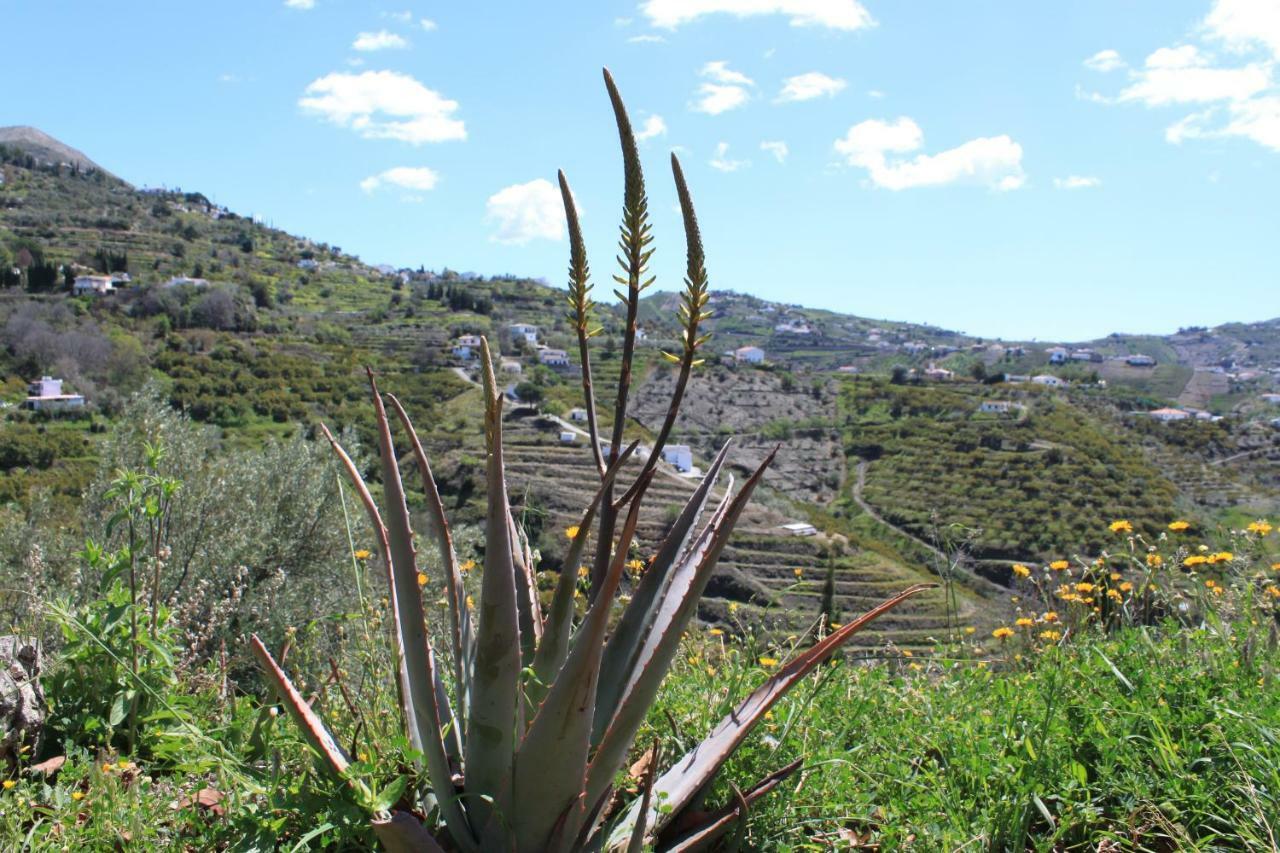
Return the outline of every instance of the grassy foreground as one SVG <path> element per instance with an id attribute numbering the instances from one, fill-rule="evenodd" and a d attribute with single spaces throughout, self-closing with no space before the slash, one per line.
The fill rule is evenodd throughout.
<path id="1" fill-rule="evenodd" d="M 717 786 L 752 778 L 799 756 L 806 764 L 800 775 L 753 810 L 743 842 L 750 849 L 825 849 L 874 844 L 886 849 L 1099 849 L 1274 849 L 1280 808 L 1280 711 L 1274 626 L 1260 624 L 1183 629 L 1138 627 L 1024 654 L 1016 639 L 970 659 L 893 656 L 871 666 L 834 661 L 776 707 L 766 725 L 735 757 Z M 116 750 L 66 744 L 67 763 L 50 778 L 29 768 L 8 778 L 0 798 L 0 846 L 4 849 L 303 849 L 372 847 L 364 805 L 317 769 L 290 726 L 252 696 L 221 696 L 222 684 L 213 670 L 189 674 L 167 695 L 145 758 L 122 757 Z M 658 738 L 668 758 L 704 731 L 774 663 L 768 652 L 715 635 L 691 638 L 638 743 Z M 342 737 L 385 739 L 379 767 L 388 767 L 387 753 L 402 752 L 389 702 Z M 327 717 L 346 716 L 343 697 L 328 689 L 316 701 Z M 390 700 L 390 685 L 365 685 Z M 369 779 L 374 789 L 392 785 L 393 779 Z"/>

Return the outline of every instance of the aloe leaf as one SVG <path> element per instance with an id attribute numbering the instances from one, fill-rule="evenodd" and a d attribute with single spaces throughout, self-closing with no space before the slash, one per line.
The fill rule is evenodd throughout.
<path id="1" fill-rule="evenodd" d="M 745 699 L 716 726 L 706 738 L 660 778 L 655 786 L 658 799 L 671 807 L 671 811 L 650 816 L 659 830 L 713 777 L 723 763 L 742 742 L 754 726 L 775 703 L 810 672 L 866 625 L 913 596 L 937 585 L 924 583 L 913 585 L 833 633 L 795 657 Z M 634 816 L 629 815 L 622 825 L 628 827 Z"/>
<path id="2" fill-rule="evenodd" d="M 650 753 L 650 760 L 645 770 L 644 777 L 641 784 L 642 793 L 639 808 L 640 819 L 636 821 L 627 848 L 627 853 L 642 853 L 647 835 L 647 824 L 644 819 L 648 813 L 651 801 L 656 769 L 661 756 L 659 740 L 655 737 Z"/>
<path id="3" fill-rule="evenodd" d="M 487 449 L 487 518 L 485 558 L 469 720 L 466 741 L 466 790 L 469 797 L 468 810 L 486 835 L 494 830 L 487 826 L 495 808 L 503 815 L 509 814 L 511 774 L 515 743 L 521 662 L 515 570 L 510 533 L 510 513 L 505 483 L 501 437 L 501 399 L 497 391 L 488 341 L 481 339 L 485 402 L 485 426 Z"/>
<path id="4" fill-rule="evenodd" d="M 511 820 L 519 851 L 532 853 L 561 846 L 549 842 L 554 831 L 561 840 L 575 838 L 583 818 L 583 793 L 600 661 L 612 603 L 625 568 L 628 551 L 638 523 L 641 501 L 632 502 L 606 581 L 574 637 L 571 650 L 522 741 L 516 757 Z"/>
<path id="5" fill-rule="evenodd" d="M 618 708 L 624 687 L 632 674 L 636 657 L 650 633 L 662 595 L 669 587 L 671 571 L 678 558 L 686 552 L 731 445 L 731 441 L 726 441 L 701 482 L 689 499 L 668 534 L 651 565 L 647 568 L 615 631 L 611 635 L 604 653 L 600 687 L 597 702 L 594 738 L 597 742 Z"/>
<path id="6" fill-rule="evenodd" d="M 569 301 L 573 308 L 570 318 L 574 324 L 578 340 L 582 382 L 590 443 L 597 468 L 602 477 L 606 468 L 600 445 L 588 341 L 591 336 L 591 309 L 593 305 L 590 295 L 591 290 L 589 266 L 575 201 L 566 176 L 561 169 L 558 178 L 568 229 L 570 248 L 569 286 Z"/>
<path id="7" fill-rule="evenodd" d="M 713 814 L 705 816 L 702 823 L 695 828 L 686 831 L 663 848 L 666 853 L 688 853 L 709 848 L 736 824 L 740 827 L 745 819 L 747 808 L 772 791 L 802 766 L 803 759 L 798 759 L 770 774 L 744 793 L 735 789 L 735 800 Z M 642 813 L 648 808 L 641 802 L 639 807 Z"/>
<path id="8" fill-rule="evenodd" d="M 533 569 L 533 557 L 526 537 L 509 512 L 508 517 L 509 536 L 512 546 L 512 561 L 516 580 L 517 610 L 521 641 L 521 666 L 528 666 L 532 664 L 542 629 L 542 622 L 537 594 L 536 578 Z"/>
<path id="9" fill-rule="evenodd" d="M 465 605 L 466 593 L 442 500 L 427 457 L 417 434 L 407 413 L 394 395 L 386 395 L 407 434 L 421 476 L 429 514 L 440 555 L 441 564 L 446 574 L 445 590 L 450 619 L 454 672 L 458 698 L 458 716 L 465 720 L 470 688 L 470 664 L 472 660 L 473 626 L 470 613 Z M 461 727 L 457 727 L 461 738 Z"/>
<path id="10" fill-rule="evenodd" d="M 349 758 L 319 717 L 301 695 L 255 633 L 250 638 L 251 648 L 269 677 L 279 697 L 309 744 L 321 757 L 338 778 L 345 780 L 349 762 Z"/>
<path id="11" fill-rule="evenodd" d="M 621 766 L 627 751 L 651 705 L 676 653 L 685 628 L 695 613 L 698 601 L 735 524 L 777 452 L 776 447 L 746 482 L 737 496 L 727 495 L 692 548 L 676 568 L 667 592 L 662 598 L 651 632 L 637 658 L 615 715 L 606 728 L 589 769 L 587 791 L 589 800 L 594 800 L 606 789 Z"/>
<path id="12" fill-rule="evenodd" d="M 540 682 L 548 684 L 563 663 L 567 653 L 572 629 L 573 605 L 577 574 L 576 566 L 581 559 L 593 520 L 605 493 L 612 485 L 616 477 L 638 446 L 638 442 L 632 442 L 609 467 L 596 493 L 587 508 L 565 558 L 545 623 L 541 642 L 535 655 L 534 672 Z"/>
<path id="13" fill-rule="evenodd" d="M 421 822 L 413 815 L 400 811 L 394 811 L 385 819 L 375 818 L 371 823 L 379 841 L 387 853 L 444 853 L 443 849 L 427 831 Z"/>
<path id="14" fill-rule="evenodd" d="M 416 569 L 412 581 L 412 593 L 402 602 L 392 547 L 386 526 L 367 486 L 350 458 L 322 423 L 321 429 L 338 457 L 369 516 L 388 574 L 398 676 L 398 691 L 404 723 L 413 746 L 423 753 L 431 785 L 450 833 L 464 850 L 473 851 L 477 849 L 469 824 L 456 796 L 449 759 L 442 732 L 445 719 L 452 720 L 452 712 L 441 705 L 434 656 L 423 626 L 420 591 L 417 585 Z M 386 425 L 385 412 L 375 391 L 380 429 Z M 398 471 L 392 459 L 391 465 L 398 483 Z M 411 630 L 414 625 L 418 626 L 420 637 Z M 411 605 L 415 600 L 417 605 L 416 616 Z M 456 728 L 456 721 L 449 728 Z"/>

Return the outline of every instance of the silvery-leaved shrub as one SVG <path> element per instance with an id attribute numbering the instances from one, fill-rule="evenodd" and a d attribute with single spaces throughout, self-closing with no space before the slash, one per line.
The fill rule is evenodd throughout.
<path id="1" fill-rule="evenodd" d="M 644 180 L 630 121 L 609 72 L 604 78 L 617 120 L 626 173 L 616 293 L 626 316 L 611 434 L 599 435 L 588 343 L 597 334 L 588 265 L 572 193 L 562 172 L 559 179 L 570 233 L 569 301 L 578 344 L 590 443 L 600 483 L 573 536 L 553 595 L 545 609 L 538 596 L 532 551 L 511 513 L 504 477 L 501 404 L 488 343 L 482 342 L 487 494 L 486 544 L 476 621 L 472 617 L 442 503 L 427 456 L 400 402 L 373 389 L 381 466 L 382 510 L 338 442 L 329 437 L 368 513 L 387 572 L 400 708 L 411 745 L 421 754 L 426 783 L 421 809 L 436 823 L 430 830 L 410 813 L 381 811 L 372 821 L 381 841 L 390 850 L 438 850 L 437 831 L 451 848 L 468 851 L 695 849 L 712 843 L 743 818 L 748 807 L 799 767 L 798 760 L 742 792 L 718 812 L 693 808 L 722 765 L 775 702 L 864 625 L 928 585 L 909 588 L 790 660 L 718 724 L 702 743 L 659 775 L 650 770 L 634 803 L 610 811 L 614 782 L 625 763 L 730 533 L 771 460 L 771 455 L 735 494 L 731 480 L 705 523 L 700 523 L 728 453 L 728 441 L 680 513 L 625 606 L 617 597 L 645 495 L 704 342 L 708 283 L 697 220 L 679 161 L 671 161 L 686 232 L 687 269 L 680 311 L 682 348 L 666 357 L 678 366 L 677 382 L 667 415 L 640 470 L 625 487 L 619 481 L 638 445 L 623 445 L 641 292 L 653 282 L 645 272 L 653 249 Z M 387 406 L 394 412 L 422 479 L 432 537 L 438 550 L 449 615 L 439 656 L 427 631 L 418 563 Z M 350 759 L 255 635 L 252 647 L 303 734 L 335 774 L 347 779 Z M 575 620 L 576 571 L 592 539 L 590 598 L 583 617 Z"/>

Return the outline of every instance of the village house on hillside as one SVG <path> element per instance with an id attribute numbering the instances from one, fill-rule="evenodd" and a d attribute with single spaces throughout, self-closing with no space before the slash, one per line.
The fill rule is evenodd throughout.
<path id="1" fill-rule="evenodd" d="M 107 295 L 115 290 L 112 277 L 103 275 L 84 275 L 75 277 L 72 290 L 74 295 Z"/>
<path id="2" fill-rule="evenodd" d="M 733 351 L 733 356 L 736 361 L 757 364 L 763 363 L 765 356 L 764 350 L 757 346 L 748 345 L 739 348 Z"/>
<path id="3" fill-rule="evenodd" d="M 1179 409 L 1166 407 L 1150 411 L 1149 416 L 1154 419 L 1163 422 L 1168 422 L 1185 420 L 1193 416 L 1187 411 Z"/>
<path id="4" fill-rule="evenodd" d="M 1018 405 L 1008 400 L 985 400 L 980 403 L 979 411 L 985 413 L 1007 414 Z"/>
<path id="5" fill-rule="evenodd" d="M 1051 347 L 1045 350 L 1051 364 L 1063 364 L 1068 360 L 1069 352 L 1065 347 Z"/>
<path id="6" fill-rule="evenodd" d="M 203 278 L 197 278 L 185 276 L 174 276 L 164 283 L 162 286 L 166 288 L 170 288 L 182 286 L 190 286 L 200 288 L 209 286 L 210 282 Z"/>
<path id="7" fill-rule="evenodd" d="M 693 466 L 691 448 L 686 445 L 664 445 L 661 455 L 663 460 L 675 467 L 678 472 L 685 473 L 691 472 Z"/>
<path id="8" fill-rule="evenodd" d="M 1260 399 L 1263 401 L 1273 405 L 1280 405 L 1280 393 L 1264 393 L 1260 395 Z"/>
<path id="9" fill-rule="evenodd" d="M 63 380 L 45 376 L 39 380 L 30 383 L 28 391 L 29 395 L 24 402 L 24 407 L 35 411 L 62 411 L 82 408 L 85 403 L 84 396 L 77 394 L 64 394 L 62 388 Z"/>
<path id="10" fill-rule="evenodd" d="M 568 356 L 565 350 L 544 347 L 539 349 L 537 354 L 539 362 L 544 365 L 554 367 L 566 367 L 570 364 Z"/>
<path id="11" fill-rule="evenodd" d="M 537 346 L 538 327 L 534 325 L 522 323 L 509 324 L 508 329 L 513 339 L 523 339 L 526 343 Z"/>
<path id="12" fill-rule="evenodd" d="M 1155 366 L 1156 362 L 1155 358 L 1151 356 L 1143 354 L 1134 354 L 1129 356 L 1125 359 L 1126 363 L 1131 366 Z"/>
<path id="13" fill-rule="evenodd" d="M 1059 377 L 1048 374 L 1042 374 L 1031 377 L 1031 382 L 1037 384 L 1049 387 L 1066 387 L 1069 383 Z"/>
<path id="14" fill-rule="evenodd" d="M 948 382 L 954 380 L 954 372 L 947 369 L 937 367 L 931 364 L 923 372 L 924 378 L 929 381 L 942 382 Z"/>
<path id="15" fill-rule="evenodd" d="M 475 353 L 480 347 L 481 341 L 479 336 L 470 334 L 460 336 L 454 341 L 452 352 L 455 357 L 464 361 L 468 361 L 475 357 Z"/>
<path id="16" fill-rule="evenodd" d="M 1086 362 L 1101 362 L 1103 359 L 1101 354 L 1091 349 L 1085 348 L 1081 348 L 1071 352 L 1069 357 L 1071 361 Z"/>
<path id="17" fill-rule="evenodd" d="M 813 536 L 817 534 L 817 530 L 812 524 L 804 522 L 791 522 L 779 526 L 779 529 L 783 535 L 790 536 Z"/>

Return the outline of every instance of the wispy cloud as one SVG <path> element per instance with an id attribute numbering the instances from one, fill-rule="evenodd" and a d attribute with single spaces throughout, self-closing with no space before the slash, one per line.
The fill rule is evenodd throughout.
<path id="1" fill-rule="evenodd" d="M 900 117 L 893 121 L 867 120 L 851 127 L 844 137 L 834 142 L 834 148 L 850 165 L 866 169 L 871 184 L 890 190 L 957 184 L 978 185 L 1001 191 L 1017 189 L 1024 185 L 1026 179 L 1021 165 L 1022 148 L 1007 135 L 977 138 L 933 155 L 919 154 L 910 159 L 900 157 L 923 147 L 923 132 L 915 121 L 907 117 Z"/>
<path id="2" fill-rule="evenodd" d="M 428 32 L 434 31 L 438 29 L 438 25 L 436 21 L 427 18 L 423 18 L 418 22 L 421 29 Z"/>
<path id="3" fill-rule="evenodd" d="M 535 239 L 558 241 L 563 238 L 565 222 L 562 200 L 558 189 L 545 179 L 536 179 L 527 183 L 508 186 L 491 196 L 486 205 L 486 219 L 497 226 L 490 239 L 496 242 L 514 245 L 523 245 Z"/>
<path id="4" fill-rule="evenodd" d="M 726 14 L 741 18 L 766 15 L 779 15 L 787 17 L 792 26 L 816 26 L 845 31 L 853 31 L 873 26 L 875 22 L 864 6 L 856 0 L 643 0 L 639 10 L 655 26 L 672 29 L 709 15 Z"/>
<path id="5" fill-rule="evenodd" d="M 371 194 L 385 187 L 398 187 L 402 189 L 418 191 L 431 191 L 439 181 L 439 175 L 428 167 L 394 167 L 364 179 L 360 183 L 361 189 L 366 193 Z M 406 197 L 416 201 L 418 197 Z"/>
<path id="6" fill-rule="evenodd" d="M 730 69 L 726 61 L 712 61 L 705 64 L 698 73 L 705 79 L 695 92 L 695 99 L 690 105 L 693 110 L 712 115 L 716 115 L 740 107 L 749 101 L 751 97 L 750 87 L 754 87 L 754 82 L 743 73 Z"/>
<path id="7" fill-rule="evenodd" d="M 341 127 L 349 128 L 370 139 L 393 139 L 416 144 L 466 139 L 465 123 L 454 116 L 460 104 L 443 96 L 408 75 L 391 71 L 367 71 L 360 73 L 335 72 L 317 79 L 307 86 L 299 102 L 301 109 Z"/>
<path id="8" fill-rule="evenodd" d="M 749 161 L 741 160 L 735 160 L 728 157 L 729 143 L 721 141 L 716 147 L 713 158 L 709 161 L 709 165 L 716 170 L 727 173 L 733 172 L 750 165 Z"/>
<path id="9" fill-rule="evenodd" d="M 288 8 L 304 11 L 313 9 L 315 6 L 315 0 L 284 0 L 284 5 Z"/>
<path id="10" fill-rule="evenodd" d="M 773 155 L 776 159 L 778 163 L 785 163 L 789 153 L 789 149 L 787 143 L 781 140 L 771 141 L 767 141 L 760 142 L 760 149 Z"/>
<path id="11" fill-rule="evenodd" d="M 847 84 L 845 80 L 833 77 L 820 72 L 809 72 L 787 78 L 776 100 L 783 103 L 813 100 L 822 97 L 833 97 L 846 88 Z"/>
<path id="12" fill-rule="evenodd" d="M 1053 182 L 1055 188 L 1067 190 L 1074 190 L 1094 188 L 1101 186 L 1101 179 L 1093 176 L 1087 176 L 1071 175 L 1064 178 L 1060 178 L 1054 177 Z"/>
<path id="13" fill-rule="evenodd" d="M 408 47 L 409 43 L 404 37 L 386 30 L 381 30 L 376 32 L 363 32 L 359 33 L 352 45 L 353 49 L 364 52 L 371 52 L 389 49 L 403 49 Z"/>
<path id="14" fill-rule="evenodd" d="M 654 34 L 642 34 L 629 37 L 626 41 L 633 44 L 658 43 L 665 43 L 666 40 L 662 36 Z"/>
<path id="15" fill-rule="evenodd" d="M 639 131 L 635 133 L 635 138 L 639 141 L 643 142 L 656 137 L 665 135 L 668 129 L 664 119 L 659 115 L 654 114 L 647 117 Z"/>
<path id="16" fill-rule="evenodd" d="M 1087 68 L 1104 73 L 1124 68 L 1126 64 L 1115 49 L 1104 49 L 1085 59 L 1082 64 Z"/>

